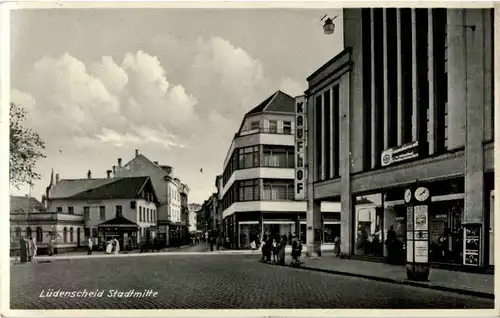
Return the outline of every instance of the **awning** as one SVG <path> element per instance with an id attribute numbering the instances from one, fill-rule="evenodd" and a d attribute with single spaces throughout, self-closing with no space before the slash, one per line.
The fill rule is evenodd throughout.
<path id="1" fill-rule="evenodd" d="M 110 220 L 109 220 L 97 225 L 98 228 L 118 228 L 137 229 L 139 228 L 138 224 L 135 223 L 129 220 L 122 216 L 119 216 L 115 218 Z"/>

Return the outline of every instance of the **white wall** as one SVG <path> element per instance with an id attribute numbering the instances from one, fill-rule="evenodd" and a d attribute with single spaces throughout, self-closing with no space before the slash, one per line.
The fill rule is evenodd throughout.
<path id="1" fill-rule="evenodd" d="M 116 217 L 116 206 L 122 205 L 122 215 L 127 219 L 138 224 L 140 228 L 146 228 L 155 225 L 158 217 L 156 204 L 142 199 L 122 199 L 100 200 L 87 201 L 85 200 L 72 200 L 56 199 L 50 201 L 49 211 L 56 211 L 57 207 L 63 207 L 63 213 L 68 213 L 68 207 L 74 207 L 74 214 L 83 215 L 84 207 L 89 207 L 89 218 L 83 222 L 85 222 L 85 227 L 90 228 L 90 233 L 92 236 L 92 228 L 97 228 L 97 225 L 104 222 L 112 219 Z M 150 218 L 150 222 L 144 221 L 139 221 L 139 207 L 149 209 L 154 217 L 154 219 Z M 105 206 L 105 219 L 100 219 L 100 207 Z M 131 208 L 132 200 L 136 202 L 135 210 Z"/>

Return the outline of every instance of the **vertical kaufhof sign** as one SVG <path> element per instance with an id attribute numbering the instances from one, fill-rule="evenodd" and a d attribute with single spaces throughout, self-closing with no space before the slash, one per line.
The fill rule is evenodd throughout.
<path id="1" fill-rule="evenodd" d="M 306 166 L 307 132 L 307 121 L 306 110 L 307 108 L 305 96 L 300 96 L 295 98 L 296 115 L 295 126 L 295 157 L 296 155 L 295 164 L 295 200 L 302 200 L 306 199 L 306 177 L 307 173 Z"/>

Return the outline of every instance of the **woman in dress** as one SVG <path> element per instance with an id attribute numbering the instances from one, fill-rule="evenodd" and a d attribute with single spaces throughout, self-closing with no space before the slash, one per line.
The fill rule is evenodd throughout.
<path id="1" fill-rule="evenodd" d="M 106 254 L 111 254 L 112 250 L 112 240 L 108 238 L 106 249 Z"/>
<path id="2" fill-rule="evenodd" d="M 120 251 L 120 244 L 119 242 L 115 237 L 114 241 L 115 245 L 114 254 L 118 254 Z"/>

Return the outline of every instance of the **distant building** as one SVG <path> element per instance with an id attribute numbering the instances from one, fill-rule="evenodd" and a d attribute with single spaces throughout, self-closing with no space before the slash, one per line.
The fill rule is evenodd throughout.
<path id="1" fill-rule="evenodd" d="M 170 238 L 178 237 L 181 234 L 187 233 L 187 219 L 183 221 L 181 199 L 181 194 L 185 196 L 185 203 L 190 189 L 178 179 L 174 177 L 173 168 L 167 165 L 160 165 L 158 161 L 152 161 L 140 153 L 136 149 L 134 158 L 124 165 L 122 165 L 122 159 L 118 158 L 118 165 L 113 167 L 112 173 L 114 177 L 149 176 L 152 182 L 159 201 L 158 216 L 158 233 L 159 237 L 166 245 L 170 245 Z"/>
<path id="2" fill-rule="evenodd" d="M 199 211 L 202 205 L 198 204 L 190 203 L 192 204 L 188 204 L 189 216 L 189 232 L 192 232 L 190 233 L 197 231 L 198 227 L 197 226 L 197 211 Z"/>

